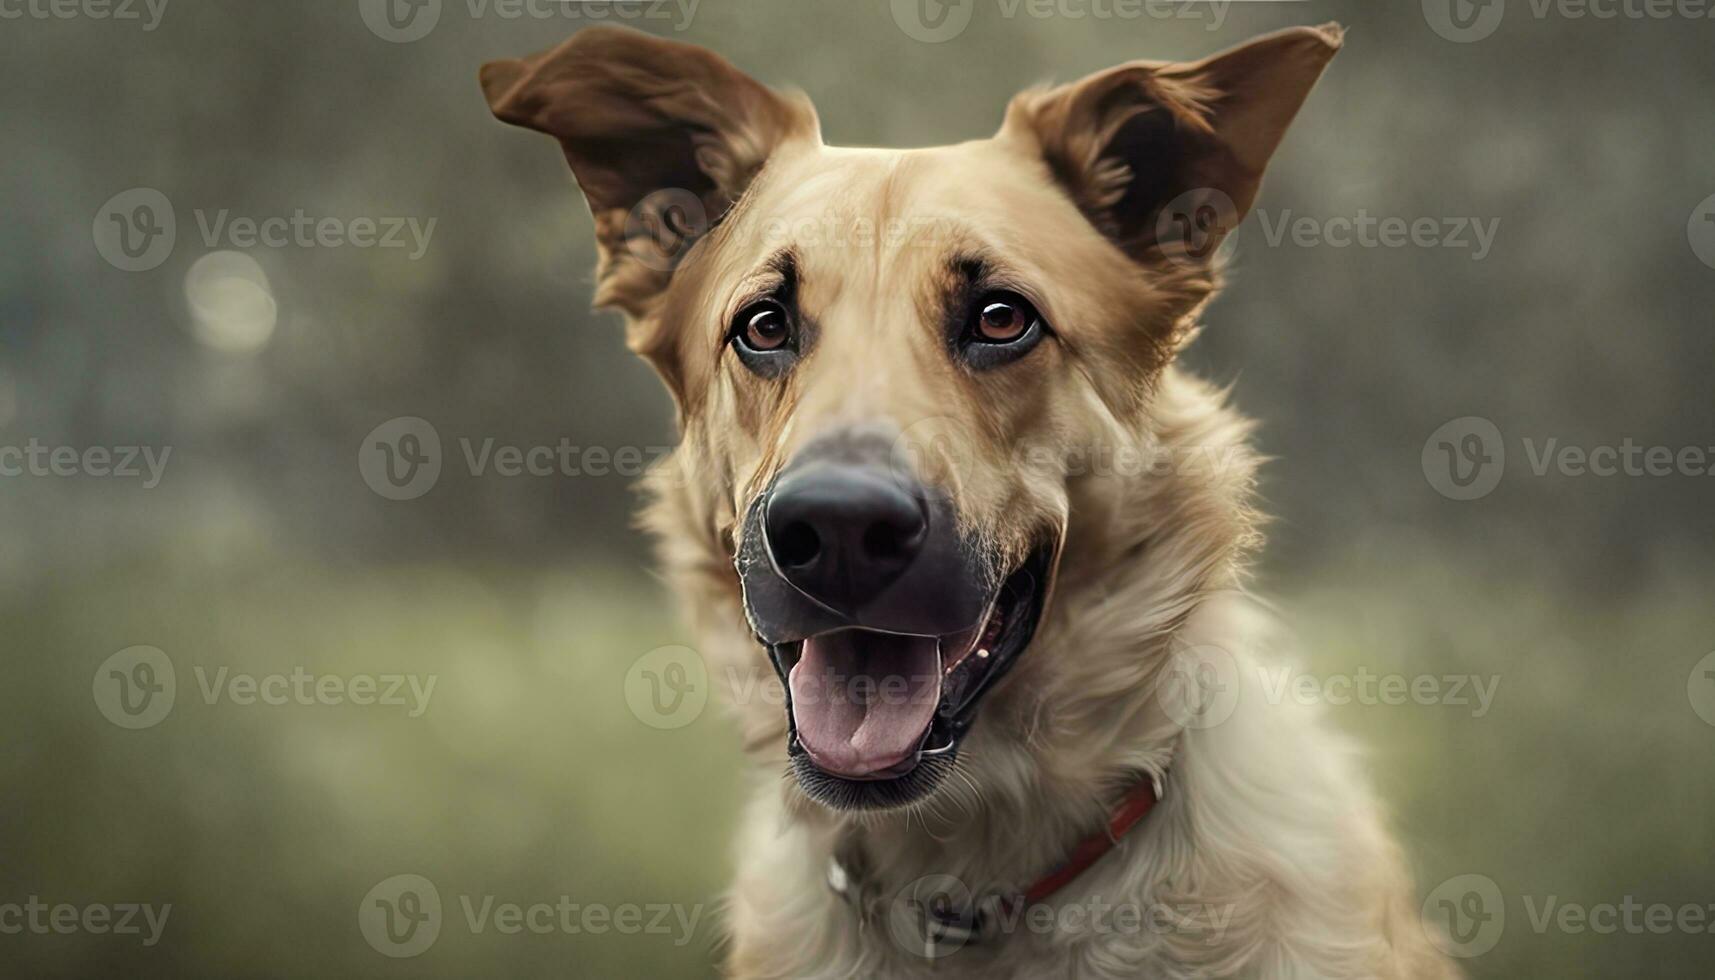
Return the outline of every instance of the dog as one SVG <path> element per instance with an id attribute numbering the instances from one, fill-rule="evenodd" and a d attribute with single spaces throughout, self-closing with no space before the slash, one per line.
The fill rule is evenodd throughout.
<path id="1" fill-rule="evenodd" d="M 907 151 L 826 146 L 808 97 L 767 87 L 708 50 L 621 28 L 587 28 L 546 53 L 484 65 L 480 83 L 497 118 L 556 137 L 592 212 L 599 254 L 594 304 L 623 313 L 627 344 L 660 374 L 676 406 L 681 443 L 648 477 L 645 519 L 715 680 L 727 680 L 756 788 L 742 819 L 737 877 L 727 901 L 726 973 L 737 978 L 1076 977 L 1440 978 L 1458 975 L 1418 916 L 1413 884 L 1349 746 L 1301 705 L 1270 703 L 1257 671 L 1278 646 L 1271 620 L 1245 586 L 1262 537 L 1249 425 L 1218 390 L 1175 365 L 1220 283 L 1223 240 L 1254 203 L 1266 164 L 1344 38 L 1334 24 L 1281 31 L 1194 63 L 1139 61 L 1013 97 L 993 138 Z"/>

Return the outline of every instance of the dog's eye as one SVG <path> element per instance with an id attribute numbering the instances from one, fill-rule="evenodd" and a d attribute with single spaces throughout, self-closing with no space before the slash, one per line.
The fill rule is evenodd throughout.
<path id="1" fill-rule="evenodd" d="M 791 315 L 782 303 L 774 299 L 765 299 L 746 306 L 735 316 L 729 328 L 730 341 L 741 362 L 753 371 L 764 376 L 776 376 L 787 368 L 797 351 L 797 338 Z"/>
<path id="2" fill-rule="evenodd" d="M 1048 329 L 1034 305 L 1016 293 L 1009 291 L 990 291 L 981 295 L 970 307 L 959 346 L 964 359 L 973 367 L 980 369 L 1000 366 L 1024 355 L 1034 348 Z"/>
<path id="3" fill-rule="evenodd" d="M 980 303 L 971 332 L 974 339 L 992 343 L 1008 343 L 1019 340 L 1038 318 L 1029 304 L 1018 297 L 1003 293 L 997 293 L 984 297 Z"/>
<path id="4" fill-rule="evenodd" d="M 790 323 L 785 310 L 773 301 L 764 301 L 746 308 L 736 318 L 734 335 L 743 344 L 752 350 L 762 352 L 778 350 L 787 346 L 791 339 Z"/>

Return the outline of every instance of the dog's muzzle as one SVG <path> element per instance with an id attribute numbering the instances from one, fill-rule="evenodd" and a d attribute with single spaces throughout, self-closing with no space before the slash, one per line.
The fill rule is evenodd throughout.
<path id="1" fill-rule="evenodd" d="M 917 480 L 894 442 L 876 434 L 845 431 L 819 440 L 802 450 L 755 499 L 747 513 L 737 560 L 750 625 L 767 650 L 787 692 L 789 751 L 794 771 L 810 796 L 831 806 L 870 809 L 904 805 L 929 794 L 950 771 L 959 741 L 973 721 L 978 700 L 1004 673 L 1029 641 L 1041 611 L 1051 550 L 1044 549 L 1013 570 L 962 531 L 948 495 Z"/>

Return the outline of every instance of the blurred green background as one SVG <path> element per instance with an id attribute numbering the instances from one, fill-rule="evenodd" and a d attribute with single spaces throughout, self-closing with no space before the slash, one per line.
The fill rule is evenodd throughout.
<path id="1" fill-rule="evenodd" d="M 159 943 L 112 935 L 0 934 L 0 973 L 10 976 L 710 976 L 741 776 L 735 733 L 712 708 L 677 730 L 644 724 L 624 696 L 627 672 L 646 651 L 687 640 L 628 520 L 636 499 L 627 476 L 473 476 L 457 442 L 654 448 L 672 443 L 669 402 L 609 319 L 587 313 L 593 258 L 587 213 L 551 143 L 492 122 L 474 82 L 480 62 L 544 48 L 597 15 L 718 49 L 759 78 L 810 92 L 831 143 L 918 146 L 989 134 L 1014 90 L 1140 57 L 1192 58 L 1277 26 L 1340 19 L 1351 36 L 1289 137 L 1237 245 L 1233 281 L 1188 359 L 1263 421 L 1268 506 L 1279 516 L 1259 583 L 1298 629 L 1311 671 L 1500 677 L 1490 712 L 1452 704 L 1331 706 L 1333 722 L 1362 737 L 1425 893 L 1452 875 L 1486 874 L 1506 895 L 1506 932 L 1467 967 L 1475 977 L 1709 976 L 1715 935 L 1537 931 L 1525 902 L 1715 904 L 1715 682 L 1693 669 L 1715 646 L 1715 478 L 1534 475 L 1522 444 L 1713 446 L 1715 241 L 1697 236 L 1715 190 L 1715 19 L 1574 16 L 1514 0 L 1491 35 L 1462 44 L 1436 31 L 1435 3 L 1215 3 L 1137 8 L 1063 0 L 1050 9 L 998 1 L 745 0 L 623 9 L 463 0 L 387 10 L 354 0 L 277 4 L 175 0 L 126 21 L 8 0 L 0 6 L 0 113 L 6 134 L 0 255 L 0 445 L 172 447 L 160 485 L 87 474 L 0 476 L 0 901 L 173 903 Z M 472 934 L 457 900 L 702 906 L 689 935 Z M 434 675 L 428 707 L 204 703 L 196 668 L 233 674 Z M 1263 218 L 1359 216 L 1498 221 L 1492 249 L 1274 244 Z M 245 245 L 201 234 L 224 208 L 230 215 L 434 220 L 426 249 Z M 428 419 L 445 445 L 444 472 L 426 495 L 396 502 L 371 491 L 357 462 L 367 432 L 400 415 Z M 373 886 L 406 872 L 430 878 L 446 906 L 439 939 L 417 958 L 388 959 L 366 943 L 357 912 Z M 177 702 L 158 725 L 131 731 L 107 720 L 91 692 L 108 657 L 138 644 L 161 648 L 177 668 Z M 1493 421 L 1510 455 L 1493 493 L 1464 502 L 1437 493 L 1421 459 L 1431 432 L 1464 415 Z M 160 191 L 177 217 L 176 244 L 150 269 L 117 269 L 96 246 L 109 201 L 133 187 Z M 948 41 L 924 42 L 916 5 L 970 22 Z"/>

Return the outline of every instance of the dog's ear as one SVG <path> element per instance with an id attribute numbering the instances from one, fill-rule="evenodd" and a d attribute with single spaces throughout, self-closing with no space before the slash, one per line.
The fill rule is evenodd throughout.
<path id="1" fill-rule="evenodd" d="M 598 27 L 582 30 L 552 50 L 528 58 L 491 62 L 481 68 L 480 80 L 491 109 L 502 120 L 556 137 L 593 214 L 600 256 L 596 305 L 617 307 L 635 316 L 645 315 L 690 245 L 737 199 L 774 150 L 791 139 L 820 140 L 814 109 L 803 95 L 776 93 L 707 49 L 657 38 L 628 28 Z"/>
<path id="2" fill-rule="evenodd" d="M 1131 256 L 1144 261 L 1161 255 L 1198 260 L 1210 257 L 1221 238 L 1242 220 L 1254 201 L 1266 164 L 1319 76 L 1343 42 L 1342 28 L 1332 23 L 1319 28 L 1297 28 L 1271 34 L 1203 60 L 1190 63 L 1132 62 L 1059 87 L 1024 92 L 1010 103 L 1001 137 L 1021 139 L 1042 157 L 1076 203 L 1097 227 Z"/>

